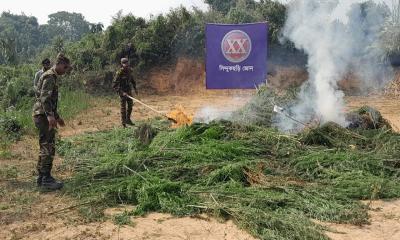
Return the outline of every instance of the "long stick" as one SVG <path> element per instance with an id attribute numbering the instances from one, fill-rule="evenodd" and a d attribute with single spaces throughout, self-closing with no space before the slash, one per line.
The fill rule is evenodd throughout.
<path id="1" fill-rule="evenodd" d="M 174 123 L 178 122 L 176 120 L 169 117 L 165 114 L 157 110 L 141 101 L 137 99 L 132 97 L 133 96 L 126 95 L 127 97 L 136 102 L 151 110 L 156 113 L 160 115 L 161 115 L 169 120 L 174 122 Z"/>
<path id="2" fill-rule="evenodd" d="M 136 102 L 142 105 L 155 112 L 159 114 L 164 115 L 163 113 L 146 104 L 139 100 L 128 95 L 126 95 L 127 97 Z"/>
<path id="3" fill-rule="evenodd" d="M 309 126 L 302 122 L 292 117 L 288 114 L 284 112 L 284 109 L 280 107 L 273 103 L 271 104 L 274 104 L 274 112 L 281 114 L 295 122 L 296 122 L 306 127 L 307 129 Z"/>
<path id="4" fill-rule="evenodd" d="M 296 119 L 285 113 L 282 113 L 282 114 L 293 121 L 298 123 L 306 127 L 307 129 L 308 127 L 309 126 L 304 123 Z"/>

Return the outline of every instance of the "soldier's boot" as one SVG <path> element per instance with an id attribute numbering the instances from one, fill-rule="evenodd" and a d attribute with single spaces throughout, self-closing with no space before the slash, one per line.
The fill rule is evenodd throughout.
<path id="1" fill-rule="evenodd" d="M 40 187 L 42 186 L 42 183 L 44 175 L 40 173 L 39 174 L 36 179 L 37 186 Z"/>
<path id="2" fill-rule="evenodd" d="M 121 123 L 124 128 L 126 128 L 126 118 L 121 111 Z"/>
<path id="3" fill-rule="evenodd" d="M 63 182 L 57 180 L 52 177 L 50 173 L 48 173 L 44 175 L 42 179 L 42 183 L 41 187 L 45 190 L 52 191 L 58 190 L 62 188 L 63 188 L 64 185 Z"/>
<path id="4" fill-rule="evenodd" d="M 128 115 L 126 119 L 127 119 L 126 122 L 127 125 L 133 126 L 134 124 L 131 119 L 129 115 Z"/>
<path id="5" fill-rule="evenodd" d="M 120 102 L 120 106 L 121 122 L 123 127 L 126 128 L 126 120 L 127 120 L 126 118 L 127 114 L 126 103 L 126 97 L 121 97 Z"/>
<path id="6" fill-rule="evenodd" d="M 132 112 L 133 106 L 133 101 L 129 99 L 128 101 L 127 99 L 127 105 L 128 105 L 126 113 L 126 124 L 129 125 L 133 126 L 134 124 L 131 119 Z"/>
<path id="7" fill-rule="evenodd" d="M 126 119 L 122 117 L 121 122 L 121 123 L 124 128 L 128 127 L 126 125 Z"/>
<path id="8" fill-rule="evenodd" d="M 133 126 L 134 124 L 131 119 L 131 114 L 132 110 L 130 111 L 128 110 L 126 118 L 126 124 L 129 125 Z"/>
<path id="9" fill-rule="evenodd" d="M 42 168 L 43 163 L 46 157 L 40 156 L 39 156 L 37 165 L 37 169 L 38 175 L 36 179 L 36 183 L 38 187 L 41 187 L 42 186 L 42 182 L 44 175 L 41 168 Z"/>

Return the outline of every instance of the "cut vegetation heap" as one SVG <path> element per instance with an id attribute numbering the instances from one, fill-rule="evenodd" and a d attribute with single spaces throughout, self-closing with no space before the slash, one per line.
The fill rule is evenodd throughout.
<path id="1" fill-rule="evenodd" d="M 362 225 L 368 222 L 367 207 L 358 200 L 400 197 L 399 171 L 400 135 L 383 126 L 377 129 L 345 129 L 333 123 L 328 123 L 318 128 L 295 135 L 285 135 L 270 127 L 220 121 L 207 124 L 196 124 L 176 129 L 168 129 L 168 121 L 154 120 L 151 125 L 141 126 L 140 130 L 118 129 L 85 135 L 62 141 L 58 149 L 66 160 L 65 166 L 72 167 L 75 173 L 69 184 L 68 192 L 87 204 L 80 209 L 90 217 L 101 216 L 103 209 L 121 204 L 132 204 L 138 207 L 129 215 L 141 215 L 151 212 L 164 212 L 180 216 L 204 213 L 223 219 L 232 219 L 241 227 L 260 239 L 328 239 L 323 233 L 324 228 L 315 223 L 312 219 L 324 221 Z"/>

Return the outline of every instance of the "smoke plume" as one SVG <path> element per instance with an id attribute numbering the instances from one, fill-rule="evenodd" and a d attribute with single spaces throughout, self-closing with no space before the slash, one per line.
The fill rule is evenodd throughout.
<path id="1" fill-rule="evenodd" d="M 294 0 L 288 6 L 288 17 L 283 32 L 283 38 L 292 41 L 296 48 L 305 52 L 308 56 L 307 66 L 309 74 L 309 79 L 301 88 L 298 101 L 288 108 L 288 113 L 296 119 L 302 122 L 309 122 L 316 118 L 323 123 L 333 121 L 341 125 L 346 126 L 345 114 L 344 93 L 338 89 L 338 83 L 344 76 L 350 72 L 360 78 L 364 89 L 375 88 L 382 86 L 390 74 L 390 67 L 382 61 L 384 53 L 379 46 L 379 34 L 385 20 L 389 13 L 389 9 L 386 5 L 370 1 L 363 3 L 349 4 L 348 0 Z M 286 131 L 301 128 L 299 124 L 287 118 L 283 115 L 278 115 L 279 128 Z"/>
<path id="2" fill-rule="evenodd" d="M 195 114 L 194 121 L 195 122 L 210 123 L 211 121 L 218 120 L 227 120 L 231 118 L 233 110 L 230 111 L 226 110 L 224 111 L 219 108 L 215 107 L 208 106 L 202 108 Z"/>

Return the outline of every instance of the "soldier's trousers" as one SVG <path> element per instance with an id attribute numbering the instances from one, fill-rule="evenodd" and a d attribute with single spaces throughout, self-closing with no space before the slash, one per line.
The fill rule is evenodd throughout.
<path id="1" fill-rule="evenodd" d="M 39 142 L 40 150 L 39 157 L 37 165 L 37 170 L 39 174 L 44 175 L 50 174 L 52 168 L 55 151 L 55 135 L 56 131 L 55 129 L 49 130 L 49 123 L 45 115 L 39 115 L 34 117 L 34 122 L 39 131 Z"/>
<path id="2" fill-rule="evenodd" d="M 127 97 L 121 96 L 120 98 L 121 116 L 121 120 L 122 124 L 128 123 L 126 122 L 129 120 L 130 120 L 132 112 L 133 106 L 133 101 Z"/>

